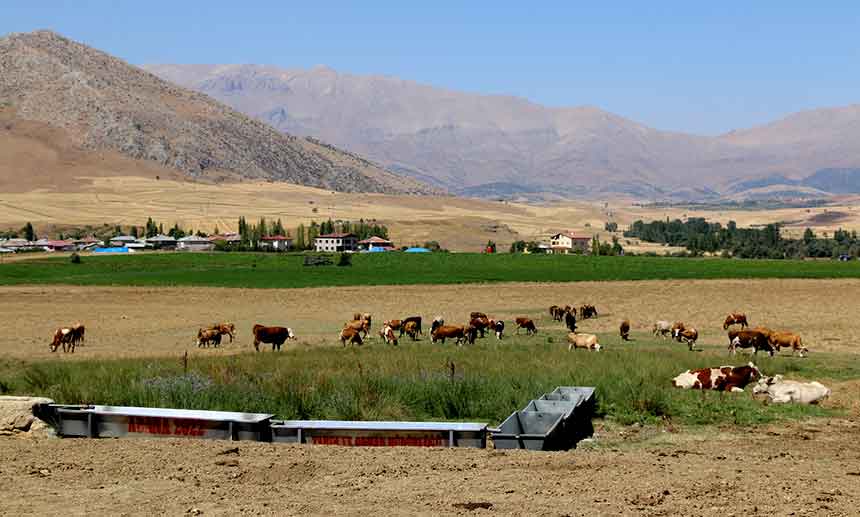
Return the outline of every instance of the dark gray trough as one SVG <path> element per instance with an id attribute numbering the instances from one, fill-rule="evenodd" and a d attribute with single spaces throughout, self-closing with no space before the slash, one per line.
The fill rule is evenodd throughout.
<path id="1" fill-rule="evenodd" d="M 500 425 L 498 430 L 493 430 L 493 442 L 496 449 L 563 450 L 574 448 L 579 441 L 593 434 L 591 418 L 594 412 L 594 387 L 558 387 L 553 392 L 544 395 L 539 399 L 530 401 L 521 411 L 515 412 Z"/>

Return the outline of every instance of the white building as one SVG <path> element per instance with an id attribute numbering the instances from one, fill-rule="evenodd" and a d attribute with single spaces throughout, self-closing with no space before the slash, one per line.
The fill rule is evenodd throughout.
<path id="1" fill-rule="evenodd" d="M 293 247 L 293 242 L 291 238 L 281 235 L 276 235 L 272 236 L 268 236 L 260 238 L 260 248 L 269 248 L 278 251 L 286 251 Z"/>
<path id="2" fill-rule="evenodd" d="M 214 248 L 214 243 L 207 238 L 194 235 L 190 235 L 177 240 L 177 249 L 185 251 L 212 251 Z"/>
<path id="3" fill-rule="evenodd" d="M 317 236 L 314 242 L 316 252 L 334 252 L 355 251 L 357 248 L 357 236 L 351 233 L 334 233 Z"/>
<path id="4" fill-rule="evenodd" d="M 583 254 L 589 254 L 592 240 L 591 237 L 577 236 L 570 232 L 565 232 L 556 234 L 550 237 L 550 249 L 553 254 L 567 254 L 579 252 Z"/>

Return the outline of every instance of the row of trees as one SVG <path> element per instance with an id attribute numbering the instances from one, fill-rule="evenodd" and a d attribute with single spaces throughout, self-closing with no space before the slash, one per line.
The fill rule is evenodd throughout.
<path id="1" fill-rule="evenodd" d="M 832 238 L 828 238 L 826 234 L 819 238 L 810 228 L 806 229 L 801 239 L 783 238 L 779 224 L 769 224 L 761 228 L 739 228 L 735 222 L 731 220 L 725 227 L 718 223 L 707 222 L 704 218 L 691 218 L 684 222 L 680 220 L 653 221 L 649 223 L 638 220 L 625 232 L 623 236 L 638 238 L 644 241 L 684 247 L 694 256 L 720 252 L 725 256 L 736 256 L 742 258 L 777 258 L 838 257 L 843 255 L 860 256 L 860 243 L 856 231 L 850 232 L 840 229 L 835 231 Z"/>
<path id="2" fill-rule="evenodd" d="M 590 253 L 595 256 L 615 256 L 624 255 L 624 250 L 618 238 L 613 236 L 611 242 L 601 242 L 596 235 L 592 239 Z M 545 253 L 544 249 L 540 247 L 540 243 L 536 241 L 531 241 L 517 240 L 510 245 L 510 253 L 521 253 L 525 252 L 532 253 Z M 580 251 L 576 249 L 575 253 Z"/>

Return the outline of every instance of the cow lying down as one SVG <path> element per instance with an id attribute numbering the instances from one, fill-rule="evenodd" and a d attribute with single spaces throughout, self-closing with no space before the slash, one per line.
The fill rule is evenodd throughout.
<path id="1" fill-rule="evenodd" d="M 773 377 L 767 377 L 760 379 L 753 389 L 753 395 L 764 394 L 768 396 L 770 402 L 777 403 L 785 403 L 816 404 L 825 399 L 831 394 L 831 390 L 819 382 L 802 382 L 783 379 L 782 375 L 777 375 Z"/>
<path id="2" fill-rule="evenodd" d="M 762 377 L 761 371 L 751 362 L 742 367 L 724 366 L 716 368 L 707 368 L 685 371 L 673 379 L 673 386 L 686 389 L 695 389 L 740 392 L 749 384 L 756 381 Z"/>

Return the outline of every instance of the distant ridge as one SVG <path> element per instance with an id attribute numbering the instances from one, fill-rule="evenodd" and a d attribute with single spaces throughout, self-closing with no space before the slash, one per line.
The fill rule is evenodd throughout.
<path id="1" fill-rule="evenodd" d="M 418 181 L 398 176 L 353 153 L 347 153 L 320 141 L 284 134 L 259 121 L 238 112 L 205 95 L 179 87 L 107 54 L 48 31 L 0 37 L 0 107 L 11 128 L 18 121 L 41 123 L 62 131 L 63 137 L 80 149 L 94 151 L 110 151 L 180 172 L 189 178 L 226 180 L 247 179 L 281 181 L 345 192 L 423 193 L 432 190 Z"/>
<path id="2" fill-rule="evenodd" d="M 317 137 L 375 160 L 390 169 L 460 193 L 493 196 L 541 191 L 581 197 L 622 195 L 649 199 L 704 200 L 738 193 L 733 189 L 747 181 L 781 175 L 798 182 L 823 170 L 846 170 L 860 168 L 860 105 L 802 112 L 765 126 L 737 131 L 713 138 L 657 130 L 593 107 L 549 108 L 514 97 L 456 92 L 391 77 L 343 74 L 327 67 L 292 69 L 255 65 L 163 65 L 144 66 L 160 77 L 210 95 L 285 132 Z M 798 192 L 828 194 L 831 190 Z M 841 191 L 846 187 L 828 183 Z"/>

